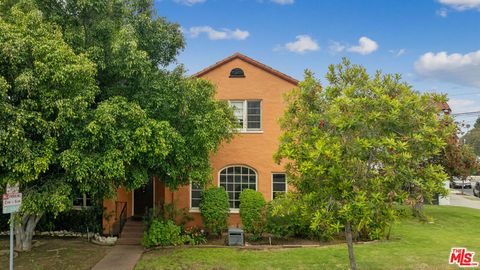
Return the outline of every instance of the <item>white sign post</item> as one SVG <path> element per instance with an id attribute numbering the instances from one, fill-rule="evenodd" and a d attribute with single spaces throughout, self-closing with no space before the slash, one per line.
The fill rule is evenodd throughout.
<path id="1" fill-rule="evenodd" d="M 18 184 L 14 186 L 7 185 L 6 192 L 2 197 L 3 203 L 3 213 L 6 214 L 10 213 L 10 253 L 9 262 L 10 270 L 13 270 L 13 255 L 14 255 L 13 251 L 14 229 L 14 224 L 13 213 L 19 211 L 21 205 L 22 197 L 22 193 L 19 193 L 19 188 Z"/>

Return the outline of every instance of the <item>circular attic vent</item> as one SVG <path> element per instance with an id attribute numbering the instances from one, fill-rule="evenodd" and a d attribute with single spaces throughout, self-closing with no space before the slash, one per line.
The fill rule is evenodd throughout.
<path id="1" fill-rule="evenodd" d="M 229 77 L 232 78 L 241 78 L 245 77 L 244 71 L 242 69 L 238 68 L 235 68 L 231 70 L 230 75 Z"/>

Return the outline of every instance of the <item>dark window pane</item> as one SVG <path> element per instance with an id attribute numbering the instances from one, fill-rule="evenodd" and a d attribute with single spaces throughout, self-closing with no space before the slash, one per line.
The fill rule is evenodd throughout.
<path id="1" fill-rule="evenodd" d="M 220 183 L 225 183 L 226 181 L 226 177 L 227 179 L 226 175 L 220 175 Z"/>
<path id="2" fill-rule="evenodd" d="M 230 200 L 229 203 L 229 207 L 231 208 L 235 208 L 235 206 L 234 202 Z"/>
<path id="3" fill-rule="evenodd" d="M 282 182 L 282 183 L 286 182 L 286 175 L 284 174 L 273 174 L 273 182 Z"/>
<path id="4" fill-rule="evenodd" d="M 227 187 L 226 190 L 229 191 L 233 191 L 234 187 L 233 184 L 229 183 L 228 185 L 227 183 Z"/>
<path id="5" fill-rule="evenodd" d="M 250 184 L 249 187 L 251 189 L 256 190 L 256 186 L 255 188 L 256 185 L 254 184 Z"/>
<path id="6" fill-rule="evenodd" d="M 260 122 L 251 122 L 249 121 L 247 125 L 247 128 L 250 129 L 260 129 Z"/>
<path id="7" fill-rule="evenodd" d="M 253 107 L 249 106 L 247 111 L 249 115 L 259 115 L 260 113 L 260 107 Z"/>
<path id="8" fill-rule="evenodd" d="M 250 175 L 249 178 L 249 182 L 251 183 L 255 183 L 256 181 L 256 176 L 254 175 Z"/>
<path id="9" fill-rule="evenodd" d="M 230 174 L 232 174 L 234 169 L 233 167 L 228 167 L 227 169 L 227 173 Z"/>
<path id="10" fill-rule="evenodd" d="M 233 200 L 234 198 L 234 193 L 230 192 L 228 194 L 229 200 Z"/>
<path id="11" fill-rule="evenodd" d="M 242 167 L 242 174 L 248 174 L 249 170 L 250 169 L 246 167 Z"/>
<path id="12" fill-rule="evenodd" d="M 235 175 L 234 178 L 235 176 L 234 182 L 237 183 L 241 183 L 241 175 Z"/>
<path id="13" fill-rule="evenodd" d="M 285 191 L 285 184 L 281 183 L 273 183 L 273 190 L 276 191 L 283 191 L 281 192 Z"/>
<path id="14" fill-rule="evenodd" d="M 248 101 L 247 104 L 247 128 L 258 129 L 259 129 L 261 125 L 260 122 L 261 116 L 260 101 Z"/>
<path id="15" fill-rule="evenodd" d="M 248 183 L 248 177 L 249 179 L 248 175 L 242 175 L 242 183 Z"/>
<path id="16" fill-rule="evenodd" d="M 248 120 L 249 123 L 256 122 L 260 122 L 260 115 L 249 115 Z"/>
<path id="17" fill-rule="evenodd" d="M 236 201 L 234 202 L 235 208 L 239 208 L 240 204 L 240 202 L 238 201 Z"/>
<path id="18" fill-rule="evenodd" d="M 250 109 L 259 109 L 260 107 L 260 101 L 247 101 L 247 108 Z"/>
<path id="19" fill-rule="evenodd" d="M 237 174 L 241 174 L 241 167 L 234 167 L 234 173 Z"/>
<path id="20" fill-rule="evenodd" d="M 193 190 L 192 191 L 192 198 L 200 198 L 201 196 L 201 191 Z"/>
<path id="21" fill-rule="evenodd" d="M 199 199 L 192 199 L 192 207 L 199 207 L 200 203 L 201 200 Z"/>

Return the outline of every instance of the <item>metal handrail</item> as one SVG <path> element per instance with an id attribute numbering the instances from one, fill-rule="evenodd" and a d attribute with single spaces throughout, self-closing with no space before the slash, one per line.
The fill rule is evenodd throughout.
<path id="1" fill-rule="evenodd" d="M 125 224 L 127 220 L 127 202 L 123 202 L 117 201 L 115 202 L 116 206 L 115 213 L 116 211 L 116 217 L 115 217 L 119 222 L 119 234 L 121 233 Z M 121 210 L 119 215 L 118 212 L 119 207 L 117 206 L 121 206 Z"/>

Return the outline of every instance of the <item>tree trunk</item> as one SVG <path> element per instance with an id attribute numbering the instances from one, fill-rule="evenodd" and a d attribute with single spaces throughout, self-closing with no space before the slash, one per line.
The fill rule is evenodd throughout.
<path id="1" fill-rule="evenodd" d="M 353 239 L 351 226 L 350 222 L 348 222 L 345 224 L 345 228 L 346 240 L 348 249 L 350 266 L 352 270 L 357 270 L 353 247 Z"/>
<path id="2" fill-rule="evenodd" d="M 15 250 L 20 251 L 30 251 L 32 247 L 32 240 L 34 231 L 36 226 L 42 215 L 43 214 L 24 214 L 20 219 L 16 219 L 15 228 Z"/>
<path id="3" fill-rule="evenodd" d="M 465 178 L 462 177 L 462 185 L 461 194 L 464 195 L 464 188 L 465 182 Z"/>

